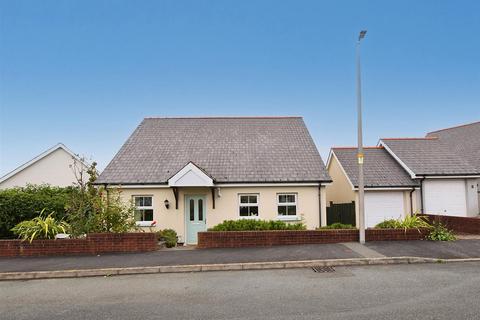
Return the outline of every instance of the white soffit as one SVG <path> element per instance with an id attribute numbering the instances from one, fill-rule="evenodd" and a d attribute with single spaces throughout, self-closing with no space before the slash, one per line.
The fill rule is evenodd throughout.
<path id="1" fill-rule="evenodd" d="M 172 177 L 168 181 L 168 185 L 171 187 L 209 187 L 214 185 L 213 179 L 206 174 L 201 169 L 191 162 L 190 162 Z"/>

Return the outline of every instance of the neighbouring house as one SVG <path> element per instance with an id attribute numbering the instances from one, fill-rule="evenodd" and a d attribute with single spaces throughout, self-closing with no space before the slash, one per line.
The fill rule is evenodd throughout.
<path id="1" fill-rule="evenodd" d="M 303 221 L 309 230 L 326 224 L 326 198 L 325 185 L 331 181 L 318 151 L 301 117 L 202 117 L 198 118 L 147 118 L 143 120 L 95 182 L 108 187 L 120 187 L 124 201 L 133 201 L 136 208 L 137 225 L 148 227 L 155 221 L 157 229 L 171 228 L 177 231 L 181 243 L 197 244 L 197 233 L 226 220 L 249 219 L 278 220 L 289 222 Z"/>
<path id="2" fill-rule="evenodd" d="M 82 159 L 71 151 L 63 143 L 59 143 L 22 165 L 0 178 L 0 189 L 16 187 L 23 187 L 29 184 L 48 184 L 54 186 L 64 187 L 73 185 L 77 180 L 74 172 L 84 171 L 88 168 L 88 164 Z M 84 172 L 85 178 L 88 179 L 88 175 Z"/>
<path id="3" fill-rule="evenodd" d="M 470 217 L 478 216 L 480 212 L 480 197 L 479 193 L 480 173 L 480 121 L 470 124 L 444 129 L 428 133 L 425 138 L 380 139 L 379 145 L 384 147 L 389 153 L 409 174 L 411 178 L 419 181 L 420 185 L 422 213 Z"/>
<path id="4" fill-rule="evenodd" d="M 386 219 L 403 217 L 413 213 L 420 213 L 455 216 L 476 217 L 480 214 L 480 121 L 469 124 L 431 132 L 422 138 L 384 138 L 379 140 L 378 146 L 365 148 L 364 157 L 365 197 L 365 220 L 368 228 Z M 327 164 L 327 169 L 333 181 L 327 188 L 327 220 L 354 220 L 351 216 L 355 215 L 355 221 L 358 226 L 358 179 L 357 148 L 332 148 Z"/>
<path id="5" fill-rule="evenodd" d="M 383 147 L 365 147 L 364 151 L 365 221 L 365 227 L 373 227 L 377 224 L 387 219 L 399 219 L 419 210 L 419 182 L 411 178 L 408 174 Z M 333 181 L 327 188 L 327 221 L 330 225 L 332 222 L 353 223 L 358 226 L 358 164 L 356 147 L 331 148 L 327 164 L 327 170 Z"/>

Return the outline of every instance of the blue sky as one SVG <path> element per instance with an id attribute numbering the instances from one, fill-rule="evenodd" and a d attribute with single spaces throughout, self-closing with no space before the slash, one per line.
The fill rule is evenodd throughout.
<path id="1" fill-rule="evenodd" d="M 7 172 L 60 141 L 76 152 L 98 161 L 101 169 L 107 164 L 144 116 L 261 115 L 302 115 L 324 159 L 330 147 L 356 144 L 355 83 L 354 45 L 358 30 L 368 29 L 367 37 L 362 44 L 365 144 L 375 145 L 379 137 L 420 136 L 434 129 L 480 120 L 480 1 L 223 1 L 97 1 L 1 1 L 0 6 L 0 175 Z"/>

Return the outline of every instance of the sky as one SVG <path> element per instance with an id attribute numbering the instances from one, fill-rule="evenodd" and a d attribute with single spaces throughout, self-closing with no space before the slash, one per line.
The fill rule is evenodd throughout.
<path id="1" fill-rule="evenodd" d="M 104 168 L 145 116 L 272 116 L 301 115 L 325 161 L 331 146 L 351 146 L 356 144 L 355 45 L 359 30 L 367 29 L 368 33 L 361 45 L 362 63 L 362 87 L 364 114 L 364 145 L 375 145 L 380 137 L 416 137 L 437 129 L 480 120 L 480 1 L 403 0 L 399 1 L 323 1 L 203 0 L 113 1 L 89 0 L 48 1 L 0 0 L 0 176 L 8 172 L 59 142 L 81 155 L 98 162 L 100 170 Z"/>

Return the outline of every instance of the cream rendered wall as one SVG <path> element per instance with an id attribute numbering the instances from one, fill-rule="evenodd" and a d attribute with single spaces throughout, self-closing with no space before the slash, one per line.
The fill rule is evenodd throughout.
<path id="1" fill-rule="evenodd" d="M 49 184 L 55 186 L 71 186 L 76 180 L 73 171 L 70 167 L 76 161 L 78 165 L 82 165 L 76 160 L 74 160 L 70 154 L 63 149 L 59 148 L 45 157 L 39 160 L 23 170 L 14 175 L 0 184 L 0 189 L 9 188 L 19 186 L 25 186 L 28 184 Z"/>
<path id="2" fill-rule="evenodd" d="M 205 195 L 207 200 L 206 207 L 206 220 L 208 228 L 227 220 L 235 220 L 240 219 L 239 214 L 239 200 L 238 195 L 244 193 L 251 193 L 259 195 L 259 214 L 258 219 L 267 220 L 277 220 L 277 193 L 297 193 L 297 213 L 302 216 L 308 229 L 313 229 L 319 226 L 319 188 L 315 186 L 307 187 L 294 186 L 292 187 L 220 187 L 220 191 L 221 197 L 218 197 L 216 191 L 216 208 L 212 209 L 212 196 L 211 189 L 207 188 L 179 188 L 179 207 L 177 211 L 175 208 L 175 199 L 171 188 L 141 188 L 135 189 L 125 188 L 121 190 L 121 194 L 124 201 L 131 201 L 132 196 L 143 195 L 153 197 L 152 202 L 157 229 L 171 228 L 177 231 L 183 242 L 185 238 L 185 217 L 184 213 L 185 203 L 185 195 Z M 167 198 L 170 204 L 170 208 L 166 210 L 164 202 Z"/>
<path id="3" fill-rule="evenodd" d="M 332 157 L 330 161 L 329 166 L 327 169 L 331 178 L 333 182 L 326 187 L 327 207 L 331 201 L 335 203 L 349 203 L 353 201 L 356 201 L 355 197 L 355 193 L 352 189 L 352 187 L 342 169 L 336 157 L 332 153 Z"/>

